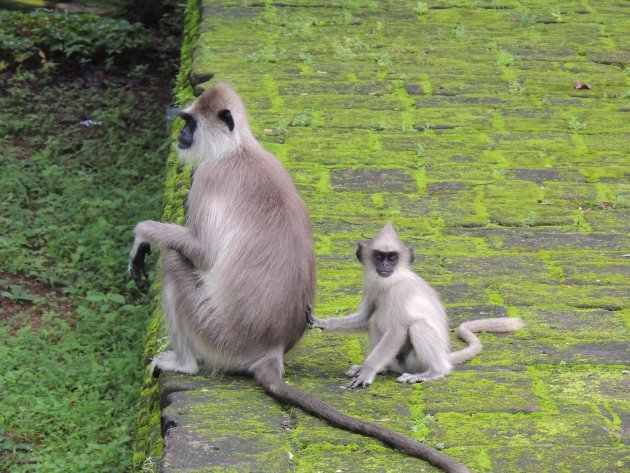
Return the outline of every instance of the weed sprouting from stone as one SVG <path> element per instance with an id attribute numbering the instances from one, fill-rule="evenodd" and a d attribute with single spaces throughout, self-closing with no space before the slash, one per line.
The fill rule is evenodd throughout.
<path id="1" fill-rule="evenodd" d="M 312 112 L 309 108 L 302 113 L 294 117 L 291 122 L 291 126 L 296 127 L 306 127 L 310 126 L 312 119 Z"/>
<path id="2" fill-rule="evenodd" d="M 554 161 L 558 158 L 553 154 L 547 152 L 543 150 L 539 150 L 537 154 L 539 162 L 542 163 L 543 167 L 548 168 L 553 168 L 553 165 Z"/>
<path id="3" fill-rule="evenodd" d="M 261 63 L 267 62 L 268 63 L 276 63 L 281 61 L 286 58 L 286 51 L 282 49 L 278 49 L 271 45 L 269 45 L 249 55 L 245 56 L 245 59 L 250 62 Z"/>
<path id="4" fill-rule="evenodd" d="M 343 23 L 346 25 L 357 25 L 361 23 L 361 19 L 355 16 L 351 13 L 346 11 L 345 13 L 344 11 Z"/>
<path id="5" fill-rule="evenodd" d="M 424 15 L 429 12 L 429 8 L 427 3 L 425 2 L 419 1 L 414 8 L 414 12 L 418 15 Z"/>
<path id="6" fill-rule="evenodd" d="M 418 143 L 416 147 L 416 155 L 420 158 L 425 158 L 426 156 L 426 150 L 424 146 L 420 143 Z"/>
<path id="7" fill-rule="evenodd" d="M 458 25 L 455 30 L 455 36 L 458 41 L 469 41 L 473 38 L 472 37 L 464 25 Z"/>
<path id="8" fill-rule="evenodd" d="M 528 7 L 520 14 L 516 16 L 523 27 L 527 27 L 531 26 L 535 24 L 539 21 L 540 15 L 531 11 Z"/>
<path id="9" fill-rule="evenodd" d="M 311 65 L 313 62 L 312 56 L 310 54 L 305 52 L 301 52 L 299 55 L 299 58 L 304 64 Z"/>
<path id="10" fill-rule="evenodd" d="M 274 128 L 274 130 L 279 139 L 283 141 L 286 140 L 286 139 L 289 134 L 289 120 L 285 119 L 281 119 L 276 125 Z"/>
<path id="11" fill-rule="evenodd" d="M 556 9 L 551 12 L 551 16 L 554 18 L 557 23 L 562 23 L 563 21 L 562 13 L 560 9 Z"/>
<path id="12" fill-rule="evenodd" d="M 502 49 L 501 49 L 497 51 L 497 57 L 496 64 L 501 67 L 507 67 L 513 64 L 514 62 L 514 56 L 508 52 Z"/>
<path id="13" fill-rule="evenodd" d="M 536 220 L 536 216 L 535 212 L 531 211 L 530 211 L 527 216 L 522 219 L 521 222 L 521 226 L 524 227 L 529 227 L 533 226 Z"/>
<path id="14" fill-rule="evenodd" d="M 385 71 L 389 73 L 393 72 L 393 64 L 391 58 L 388 53 L 379 53 L 375 58 L 375 60 L 379 68 L 380 69 Z"/>
<path id="15" fill-rule="evenodd" d="M 524 94 L 525 92 L 525 88 L 520 80 L 514 80 L 509 82 L 509 92 L 512 94 Z"/>
<path id="16" fill-rule="evenodd" d="M 371 45 L 368 44 L 363 41 L 360 37 L 356 36 L 353 37 L 347 40 L 350 46 L 351 47 L 355 50 L 360 51 L 365 51 L 371 49 Z"/>
<path id="17" fill-rule="evenodd" d="M 495 169 L 492 171 L 492 175 L 493 179 L 500 180 L 505 178 L 506 174 L 506 170 L 504 169 Z"/>
<path id="18" fill-rule="evenodd" d="M 347 60 L 352 60 L 355 55 L 351 48 L 345 44 L 339 43 L 334 44 L 334 53 L 335 57 L 340 59 Z"/>
<path id="19" fill-rule="evenodd" d="M 582 130 L 586 129 L 588 123 L 580 121 L 577 117 L 574 116 L 569 119 L 568 124 L 568 128 L 570 132 L 575 134 Z"/>

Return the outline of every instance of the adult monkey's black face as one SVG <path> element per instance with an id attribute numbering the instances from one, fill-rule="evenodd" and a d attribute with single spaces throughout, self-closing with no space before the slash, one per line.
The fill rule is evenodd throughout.
<path id="1" fill-rule="evenodd" d="M 379 276 L 384 277 L 388 277 L 392 275 L 399 260 L 398 252 L 382 252 L 375 249 L 372 254 L 372 262 L 376 271 Z"/>
<path id="2" fill-rule="evenodd" d="M 182 111 L 176 111 L 177 115 L 184 119 L 186 123 L 179 133 L 178 138 L 178 148 L 183 149 L 187 149 L 191 147 L 194 141 L 194 134 L 197 127 L 197 122 L 194 117 L 190 114 Z"/>

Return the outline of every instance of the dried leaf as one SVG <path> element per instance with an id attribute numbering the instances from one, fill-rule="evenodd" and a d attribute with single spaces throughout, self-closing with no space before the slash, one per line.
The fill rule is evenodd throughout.
<path id="1" fill-rule="evenodd" d="M 592 86 L 589 84 L 585 83 L 581 81 L 576 81 L 575 85 L 575 89 L 592 89 Z"/>
<path id="2" fill-rule="evenodd" d="M 539 204 L 542 205 L 552 205 L 552 202 L 542 200 L 538 200 Z"/>

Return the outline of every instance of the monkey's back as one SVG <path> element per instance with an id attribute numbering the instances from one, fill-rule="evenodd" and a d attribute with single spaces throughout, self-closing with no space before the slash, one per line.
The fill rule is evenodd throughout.
<path id="1" fill-rule="evenodd" d="M 229 358 L 256 360 L 275 348 L 290 349 L 301 336 L 306 327 L 305 310 L 314 298 L 314 259 L 311 228 L 306 208 L 288 174 L 272 155 L 260 148 L 214 162 L 204 162 L 196 171 L 188 200 L 188 228 L 204 243 L 208 256 L 195 271 L 198 281 L 192 299 L 196 301 L 187 320 L 198 337 L 213 350 Z"/>

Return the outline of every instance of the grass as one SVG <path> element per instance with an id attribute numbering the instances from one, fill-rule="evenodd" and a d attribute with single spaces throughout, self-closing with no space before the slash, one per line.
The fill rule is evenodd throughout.
<path id="1" fill-rule="evenodd" d="M 0 472 L 130 472 L 132 460 L 130 445 L 143 371 L 142 353 L 148 312 L 147 296 L 138 294 L 126 277 L 126 264 L 135 222 L 161 215 L 161 190 L 164 177 L 163 164 L 169 143 L 164 124 L 164 108 L 170 100 L 166 84 L 153 84 L 146 78 L 132 83 L 107 77 L 95 86 L 85 79 L 58 84 L 7 82 L 6 94 L 0 98 L 0 275 Z"/>

